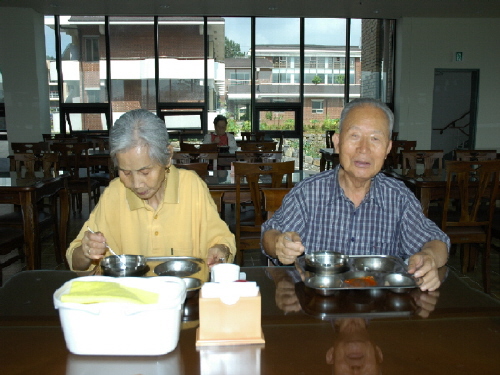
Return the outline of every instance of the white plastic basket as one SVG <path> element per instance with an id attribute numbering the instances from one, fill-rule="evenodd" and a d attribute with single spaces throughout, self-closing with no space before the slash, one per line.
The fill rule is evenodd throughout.
<path id="1" fill-rule="evenodd" d="M 163 355 L 176 348 L 179 337 L 182 308 L 186 294 L 186 287 L 184 282 L 181 278 L 173 277 L 154 277 L 150 278 L 130 277 L 118 278 L 103 276 L 87 276 L 73 279 L 67 282 L 53 294 L 54 306 L 58 309 L 66 343 L 69 350 L 74 354 L 89 355 Z M 76 281 L 94 281 L 115 282 L 126 286 L 145 290 L 159 294 L 159 300 L 157 304 L 138 304 L 111 302 L 106 303 L 86 304 L 61 302 L 61 296 L 69 292 L 71 284 Z"/>

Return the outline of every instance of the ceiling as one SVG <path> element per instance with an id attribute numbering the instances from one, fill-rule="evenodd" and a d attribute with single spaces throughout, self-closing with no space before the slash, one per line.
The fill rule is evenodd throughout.
<path id="1" fill-rule="evenodd" d="M 40 13 L 50 15 L 54 14 L 63 15 L 167 15 L 248 16 L 301 17 L 378 18 L 424 17 L 439 17 L 500 18 L 500 0 L 495 0 L 0 0 L 0 7 L 17 7 L 32 8 Z"/>

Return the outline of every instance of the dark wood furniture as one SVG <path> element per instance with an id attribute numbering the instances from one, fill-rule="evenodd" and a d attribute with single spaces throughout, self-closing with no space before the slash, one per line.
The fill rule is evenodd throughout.
<path id="1" fill-rule="evenodd" d="M 46 197 L 49 198 L 55 196 L 59 197 L 59 246 L 62 252 L 66 250 L 66 238 L 69 210 L 69 205 L 68 194 L 65 180 L 68 174 L 52 176 L 44 176 L 43 172 L 35 172 L 35 177 L 23 178 L 26 176 L 20 176 L 15 172 L 4 172 L 0 174 L 0 204 L 13 204 L 21 206 L 25 246 L 26 266 L 28 270 L 40 268 L 41 260 L 41 244 L 38 211 L 38 203 Z"/>
<path id="2" fill-rule="evenodd" d="M 3 374 L 41 373 L 54 375 L 97 374 L 157 373 L 184 375 L 215 375 L 236 373 L 261 374 L 334 374 L 332 365 L 327 363 L 326 354 L 341 337 L 334 329 L 334 324 L 341 319 L 356 318 L 368 322 L 366 345 L 378 347 L 383 355 L 379 370 L 385 374 L 425 375 L 446 374 L 463 375 L 500 373 L 500 362 L 498 358 L 498 328 L 500 312 L 500 301 L 468 286 L 456 273 L 450 272 L 437 292 L 424 293 L 417 290 L 402 294 L 386 293 L 374 294 L 352 291 L 331 296 L 314 295 L 296 278 L 293 267 L 242 267 L 249 281 L 257 281 L 261 294 L 261 315 L 265 344 L 259 345 L 196 347 L 196 332 L 199 322 L 197 297 L 186 300 L 179 341 L 176 349 L 167 355 L 151 357 L 121 357 L 79 356 L 71 354 L 66 347 L 57 311 L 53 307 L 53 294 L 64 282 L 78 276 L 71 271 L 31 271 L 18 273 L 0 288 L 0 342 L 5 343 L 0 353 Z"/>
<path id="3" fill-rule="evenodd" d="M 24 260 L 24 238 L 22 229 L 9 227 L 0 226 L 0 287 L 3 283 L 3 277 L 2 272 L 3 268 L 7 267 L 12 264 L 19 260 Z"/>
<path id="4" fill-rule="evenodd" d="M 199 176 L 203 178 L 204 177 L 208 174 L 208 163 L 205 163 L 202 162 L 198 163 L 183 163 L 173 164 L 178 168 L 195 171 Z"/>
<path id="5" fill-rule="evenodd" d="M 461 150 L 457 149 L 453 151 L 455 160 L 462 161 L 478 161 L 493 160 L 497 159 L 497 150 Z"/>
<path id="6" fill-rule="evenodd" d="M 320 162 L 320 172 L 333 168 L 338 164 L 339 164 L 339 157 L 338 153 L 335 152 L 334 148 L 321 148 L 319 151 L 321 155 Z"/>
<path id="7" fill-rule="evenodd" d="M 183 152 L 214 152 L 218 153 L 218 145 L 215 143 L 209 143 L 205 144 L 201 143 L 197 144 L 190 143 L 180 142 L 180 151 Z"/>
<path id="8" fill-rule="evenodd" d="M 443 164 L 444 150 L 409 150 L 407 151 L 401 151 L 402 165 L 403 171 L 410 169 L 416 169 L 418 164 L 423 164 L 425 170 L 436 168 L 441 169 L 443 168 Z"/>
<path id="9" fill-rule="evenodd" d="M 283 152 L 279 151 L 268 151 L 264 152 L 260 151 L 236 151 L 235 154 L 236 161 L 242 161 L 252 163 L 260 163 L 279 162 L 281 161 Z"/>
<path id="10" fill-rule="evenodd" d="M 253 141 L 242 141 L 238 143 L 238 145 L 241 149 L 241 151 L 254 151 L 261 152 L 272 151 L 276 151 L 277 142 L 273 141 L 261 141 L 257 142 Z"/>
<path id="11" fill-rule="evenodd" d="M 275 211 L 282 205 L 282 201 L 285 196 L 292 188 L 261 188 L 264 199 L 264 209 L 267 213 L 266 218 L 269 219 L 273 216 Z"/>
<path id="12" fill-rule="evenodd" d="M 384 164 L 384 168 L 392 168 L 396 169 L 400 167 L 402 163 L 402 157 L 401 152 L 406 151 L 415 150 L 417 141 L 397 140 L 393 140 L 391 149 L 388 155 Z"/>
<path id="13" fill-rule="evenodd" d="M 446 168 L 447 173 L 446 190 L 442 223 L 442 230 L 450 237 L 451 243 L 464 246 L 462 264 L 462 270 L 464 274 L 469 264 L 470 245 L 484 244 L 483 263 L 483 281 L 485 293 L 490 293 L 490 277 L 491 229 L 496 203 L 500 178 L 500 160 L 493 161 L 451 161 L 447 163 Z"/>

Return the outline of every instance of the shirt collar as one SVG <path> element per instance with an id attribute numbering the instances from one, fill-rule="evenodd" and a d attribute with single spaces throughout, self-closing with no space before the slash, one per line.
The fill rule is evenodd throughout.
<path id="1" fill-rule="evenodd" d="M 167 183 L 165 187 L 164 204 L 175 204 L 179 203 L 179 170 L 175 166 L 171 165 L 170 167 L 170 172 L 167 176 Z M 127 188 L 126 191 L 126 199 L 128 203 L 131 210 L 134 210 L 147 207 L 145 201 L 139 198 L 134 192 Z"/>

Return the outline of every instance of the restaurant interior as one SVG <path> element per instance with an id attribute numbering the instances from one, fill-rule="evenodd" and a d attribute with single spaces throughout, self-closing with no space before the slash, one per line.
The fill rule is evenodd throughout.
<path id="1" fill-rule="evenodd" d="M 482 163 L 494 169 L 489 176 L 498 181 L 500 174 L 500 124 L 498 115 L 500 51 L 488 42 L 500 33 L 500 5 L 488 0 L 410 1 L 406 0 L 270 1 L 187 0 L 180 2 L 149 0 L 142 1 L 94 0 L 81 1 L 3 0 L 0 4 L 0 238 L 0 285 L 7 285 L 25 270 L 50 270 L 68 278 L 68 265 L 63 255 L 69 243 L 76 237 L 108 183 L 116 176 L 109 155 L 109 129 L 121 114 L 140 107 L 158 114 L 168 127 L 175 152 L 173 161 L 178 167 L 194 170 L 205 180 L 222 218 L 236 236 L 238 251 L 235 263 L 261 284 L 263 333 L 267 347 L 254 346 L 250 355 L 232 348 L 224 358 L 222 346 L 213 352 L 193 349 L 198 319 L 184 319 L 179 346 L 174 352 L 177 373 L 230 374 L 240 359 L 250 374 L 305 373 L 349 373 L 324 367 L 335 363 L 328 355 L 314 356 L 294 369 L 292 358 L 274 361 L 285 337 L 293 344 L 288 353 L 299 356 L 300 334 L 320 337 L 311 347 L 318 348 L 326 329 L 339 329 L 339 320 L 352 315 L 368 323 L 387 359 L 382 367 L 390 373 L 498 373 L 500 367 L 487 355 L 500 345 L 500 187 L 495 182 L 482 190 L 476 187 Z M 293 293 L 302 304 L 296 309 L 279 304 L 278 287 L 291 271 L 275 271 L 261 251 L 258 236 L 261 222 L 272 215 L 294 183 L 335 167 L 340 162 L 331 142 L 343 105 L 357 97 L 372 97 L 385 102 L 394 113 L 393 146 L 381 172 L 404 182 L 420 200 L 424 214 L 451 235 L 453 245 L 447 265 L 441 271 L 444 282 L 440 301 L 426 313 L 421 313 L 429 299 L 421 298 L 410 312 L 399 305 L 389 312 L 363 297 L 344 302 L 355 309 L 331 315 L 333 303 L 322 294 L 307 305 L 308 289 L 296 282 Z M 444 207 L 451 207 L 454 214 L 464 206 L 450 200 L 457 183 L 448 173 L 454 161 L 469 162 L 471 177 L 461 181 L 470 195 L 481 194 L 480 218 L 468 217 L 468 226 L 482 230 L 474 239 L 450 229 Z M 54 349 L 45 362 L 43 352 L 34 347 L 36 366 L 46 366 L 47 373 L 85 373 L 71 370 L 96 365 L 66 351 L 59 331 L 36 331 L 36 342 Z M 53 323 L 52 312 L 42 316 L 15 309 L 0 309 L 0 339 L 17 334 L 25 345 L 30 335 L 18 327 L 32 326 L 25 314 Z M 240 176 L 252 179 L 231 162 L 276 164 L 281 184 L 255 185 L 240 193 Z M 239 151 L 202 144 L 204 135 L 214 130 L 213 118 L 220 113 L 228 118 L 228 131 L 235 135 Z M 418 355 L 406 349 L 398 361 L 398 330 L 417 337 Z M 29 374 L 37 368 L 10 361 L 7 369 Z M 470 329 L 460 341 L 459 328 L 470 322 Z M 1 361 L 18 355 L 0 350 Z M 422 357 L 435 358 L 435 367 L 423 363 Z M 324 310 L 320 313 L 310 311 L 314 302 Z M 382 360 L 375 349 L 378 373 Z M 429 345 L 425 333 L 437 337 Z M 447 368 L 446 355 L 456 364 Z M 255 187 L 260 201 L 250 194 Z"/>

